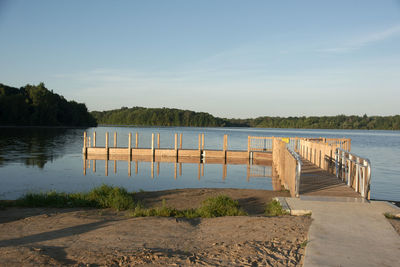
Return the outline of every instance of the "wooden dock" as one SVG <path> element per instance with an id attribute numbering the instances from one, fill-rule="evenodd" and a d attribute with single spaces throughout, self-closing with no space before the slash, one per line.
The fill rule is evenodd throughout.
<path id="1" fill-rule="evenodd" d="M 303 164 L 300 179 L 300 195 L 313 196 L 338 197 L 342 197 L 361 198 L 361 195 L 357 193 L 352 189 L 345 184 L 342 180 L 338 178 L 334 175 L 324 170 L 313 164 L 309 161 L 303 158 L 302 159 Z"/>
<path id="2" fill-rule="evenodd" d="M 128 133 L 128 147 L 117 147 L 117 133 L 114 133 L 114 143 L 112 147 L 109 146 L 109 136 L 106 132 L 104 148 L 96 145 L 96 135 L 94 131 L 92 139 L 85 134 L 83 150 L 84 158 L 84 170 L 86 174 L 86 161 L 92 160 L 93 168 L 95 172 L 96 160 L 106 160 L 106 176 L 108 172 L 108 161 L 114 161 L 114 173 L 116 169 L 116 160 L 127 161 L 130 175 L 131 162 L 135 162 L 137 172 L 138 161 L 147 161 L 152 163 L 151 177 L 154 177 L 154 162 L 158 163 L 163 162 L 175 163 L 175 179 L 177 175 L 177 165 L 184 163 L 197 163 L 199 167 L 199 180 L 204 170 L 204 164 L 221 164 L 223 168 L 223 180 L 226 176 L 226 164 L 233 164 L 247 165 L 247 179 L 253 176 L 250 167 L 259 165 L 272 166 L 274 182 L 274 188 L 284 188 L 290 191 L 291 197 L 308 196 L 345 197 L 370 199 L 370 190 L 371 166 L 369 160 L 350 153 L 351 145 L 351 140 L 346 138 L 310 138 L 288 137 L 269 137 L 249 136 L 247 150 L 228 150 L 228 135 L 223 135 L 223 150 L 205 149 L 204 134 L 198 134 L 198 147 L 191 149 L 182 149 L 182 134 L 174 134 L 174 148 L 161 148 L 160 143 L 160 135 L 151 134 L 151 148 L 140 148 L 138 141 L 138 133 L 135 134 L 135 145 L 132 144 L 132 134 Z"/>

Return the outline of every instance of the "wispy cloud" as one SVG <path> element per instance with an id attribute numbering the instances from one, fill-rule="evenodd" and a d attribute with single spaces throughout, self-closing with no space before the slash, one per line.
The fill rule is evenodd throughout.
<path id="1" fill-rule="evenodd" d="M 352 51 L 357 50 L 368 45 L 382 41 L 393 37 L 400 34 L 400 25 L 396 25 L 386 29 L 378 32 L 374 32 L 361 36 L 352 39 L 332 47 L 325 48 L 317 50 L 320 52 L 343 53 Z"/>

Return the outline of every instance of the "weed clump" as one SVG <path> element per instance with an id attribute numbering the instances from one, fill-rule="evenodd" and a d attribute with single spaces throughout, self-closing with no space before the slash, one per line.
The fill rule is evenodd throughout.
<path id="1" fill-rule="evenodd" d="M 226 216 L 244 216 L 248 214 L 241 209 L 240 208 L 238 202 L 228 197 L 228 196 L 221 195 L 216 197 L 211 197 L 205 200 L 199 208 L 195 209 L 178 210 L 174 208 L 167 207 L 164 199 L 161 207 L 157 208 L 145 209 L 142 205 L 138 204 L 135 208 L 130 215 L 134 217 L 161 216 L 160 217 L 191 218 L 195 218 L 199 217 L 206 218 Z"/>
<path id="2" fill-rule="evenodd" d="M 220 195 L 216 197 L 211 197 L 207 199 L 203 202 L 201 207 L 197 209 L 199 217 L 208 218 L 224 216 L 244 216 L 248 214 L 242 210 L 239 205 L 238 201 L 234 200 L 229 197 L 225 195 Z"/>
<path id="3" fill-rule="evenodd" d="M 279 201 L 275 200 L 271 200 L 266 206 L 265 213 L 266 216 L 274 216 L 287 215 L 288 213 L 287 211 L 283 210 L 281 205 L 280 205 Z"/>

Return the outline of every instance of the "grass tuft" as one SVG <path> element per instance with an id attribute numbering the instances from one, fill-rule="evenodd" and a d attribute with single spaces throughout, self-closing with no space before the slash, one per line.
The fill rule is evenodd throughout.
<path id="1" fill-rule="evenodd" d="M 228 196 L 221 195 L 216 197 L 211 197 L 205 200 L 200 208 L 196 209 L 176 210 L 178 209 L 167 207 L 164 199 L 161 207 L 157 208 L 145 209 L 142 205 L 138 204 L 135 208 L 130 215 L 134 217 L 161 216 L 160 217 L 191 218 L 195 218 L 200 217 L 207 218 L 225 216 L 243 216 L 247 215 L 239 206 L 238 202 L 228 197 Z"/>
<path id="2" fill-rule="evenodd" d="M 198 214 L 199 212 L 199 217 L 208 218 L 224 216 L 244 216 L 248 214 L 240 208 L 238 201 L 234 200 L 229 197 L 225 195 L 220 195 L 216 197 L 211 197 L 207 199 L 202 203 L 201 207 L 197 209 Z"/>
<path id="3" fill-rule="evenodd" d="M 279 201 L 275 200 L 271 200 L 266 206 L 265 213 L 266 216 L 276 216 L 287 215 L 288 213 L 287 211 L 283 210 L 281 205 L 280 205 Z"/>

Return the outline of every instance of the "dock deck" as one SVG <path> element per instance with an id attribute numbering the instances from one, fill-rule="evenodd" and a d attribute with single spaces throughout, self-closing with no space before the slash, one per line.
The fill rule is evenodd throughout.
<path id="1" fill-rule="evenodd" d="M 361 195 L 356 192 L 351 188 L 346 185 L 342 180 L 338 178 L 334 175 L 318 167 L 306 159 L 302 158 L 303 164 L 300 179 L 300 187 L 299 189 L 300 195 L 313 196 L 336 197 L 341 197 L 362 198 Z"/>

